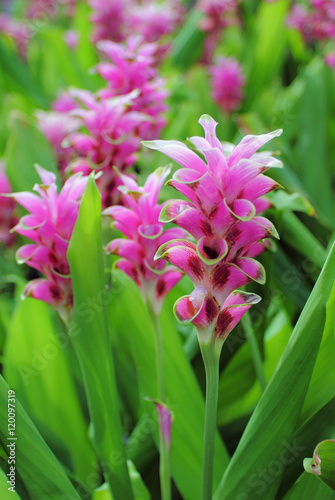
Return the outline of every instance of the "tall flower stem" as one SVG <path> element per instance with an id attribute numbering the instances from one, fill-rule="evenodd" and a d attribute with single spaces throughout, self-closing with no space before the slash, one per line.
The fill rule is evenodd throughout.
<path id="1" fill-rule="evenodd" d="M 261 355 L 257 341 L 255 337 L 254 330 L 251 321 L 249 313 L 247 312 L 242 319 L 242 324 L 245 331 L 246 336 L 249 343 L 252 359 L 253 364 L 259 381 L 263 391 L 264 391 L 267 385 L 265 374 L 263 368 Z"/>
<path id="2" fill-rule="evenodd" d="M 204 363 L 206 378 L 206 395 L 205 418 L 204 434 L 203 457 L 202 482 L 202 500 L 212 500 L 213 471 L 214 465 L 215 438 L 217 414 L 218 395 L 219 375 L 219 363 L 220 353 L 216 351 L 215 343 L 211 342 L 207 344 L 200 343 L 200 347 Z"/>
<path id="3" fill-rule="evenodd" d="M 158 410 L 159 430 L 160 454 L 160 473 L 161 495 L 162 500 L 171 500 L 170 448 L 170 441 L 165 432 L 164 418 Z M 158 395 L 159 403 L 165 404 L 165 388 L 164 365 L 164 357 L 163 340 L 161 326 L 159 316 L 155 311 L 150 300 L 147 300 L 147 306 L 153 327 L 155 340 L 156 358 L 157 383 L 158 387 Z"/>

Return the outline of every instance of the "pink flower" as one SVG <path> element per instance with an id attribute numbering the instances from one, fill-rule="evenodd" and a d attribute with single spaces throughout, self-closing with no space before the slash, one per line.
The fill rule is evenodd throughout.
<path id="1" fill-rule="evenodd" d="M 64 33 L 64 39 L 70 50 L 75 50 L 78 44 L 79 39 L 79 35 L 77 31 L 73 30 L 69 30 Z"/>
<path id="2" fill-rule="evenodd" d="M 5 172 L 5 165 L 3 161 L 0 161 L 0 244 L 3 244 L 7 246 L 13 246 L 15 239 L 14 235 L 10 232 L 13 227 L 17 222 L 17 218 L 15 215 L 15 204 L 13 200 L 8 197 L 2 195 L 7 195 L 11 193 L 11 187 L 9 181 Z"/>
<path id="3" fill-rule="evenodd" d="M 205 41 L 205 48 L 203 58 L 204 63 L 209 64 L 211 60 L 216 47 L 220 40 L 223 32 L 229 25 L 238 24 L 238 18 L 237 14 L 238 10 L 237 0 L 198 0 L 195 7 L 204 14 L 204 18 L 200 23 L 200 29 L 206 32 L 207 34 Z"/>
<path id="4" fill-rule="evenodd" d="M 147 0 L 134 6 L 129 10 L 129 18 L 128 23 L 130 33 L 135 33 L 139 34 L 148 42 L 152 42 L 157 41 L 165 35 L 172 33 L 182 21 L 185 13 L 180 1 L 176 0 L 170 0 L 159 3 L 151 0 Z"/>
<path id="5" fill-rule="evenodd" d="M 15 44 L 18 52 L 21 58 L 26 59 L 27 46 L 31 35 L 31 30 L 26 25 L 19 21 L 14 20 L 9 14 L 0 13 L 0 32 L 8 36 Z"/>
<path id="6" fill-rule="evenodd" d="M 180 298 L 175 305 L 176 318 L 183 323 L 191 322 L 197 327 L 200 342 L 217 341 L 219 346 L 249 308 L 261 299 L 257 296 L 236 289 L 253 280 L 260 283 L 265 281 L 264 268 L 253 258 L 263 251 L 269 237 L 278 237 L 276 230 L 270 221 L 258 214 L 268 206 L 263 196 L 278 186 L 276 182 L 262 174 L 270 168 L 281 166 L 281 162 L 266 152 L 257 153 L 258 149 L 271 139 L 280 135 L 282 130 L 259 136 L 246 135 L 236 147 L 227 144 L 223 146 L 215 135 L 216 121 L 204 114 L 199 121 L 205 132 L 205 138 L 193 137 L 189 140 L 204 157 L 205 161 L 179 141 L 151 141 L 144 144 L 165 154 L 185 168 L 176 172 L 168 183 L 185 196 L 188 200 L 173 200 L 164 205 L 159 220 L 163 222 L 172 222 L 193 236 L 196 243 L 187 239 L 178 239 L 166 242 L 158 250 L 155 259 L 163 258 L 187 274 L 193 282 L 195 289 L 190 295 Z"/>
<path id="7" fill-rule="evenodd" d="M 335 40 L 335 4 L 334 0 L 312 0 L 310 3 L 310 7 L 308 10 L 304 7 L 300 5 L 293 5 L 287 20 L 287 24 L 292 27 L 299 30 L 303 35 L 306 42 L 309 43 L 315 40 L 327 41 L 328 39 Z"/>
<path id="8" fill-rule="evenodd" d="M 137 284 L 145 302 L 150 299 L 156 313 L 160 311 L 163 301 L 167 294 L 182 277 L 182 273 L 173 266 L 166 266 L 164 262 L 154 260 L 155 253 L 161 245 L 175 238 L 183 238 L 187 234 L 180 228 L 164 230 L 164 224 L 159 221 L 159 216 L 162 206 L 158 204 L 158 194 L 162 185 L 170 170 L 166 168 L 159 168 L 148 177 L 143 188 L 138 186 L 136 182 L 128 176 L 119 174 L 124 185 L 118 188 L 123 192 L 125 206 L 113 206 L 106 209 L 103 213 L 112 217 L 114 221 L 114 227 L 120 231 L 125 237 L 112 240 L 106 248 L 107 252 L 117 255 L 122 258 L 116 264 L 116 268 L 121 270 L 126 274 Z"/>
<path id="9" fill-rule="evenodd" d="M 15 201 L 24 207 L 29 213 L 23 216 L 13 230 L 17 233 L 29 239 L 34 243 L 23 245 L 17 252 L 16 258 L 19 263 L 24 263 L 44 274 L 45 278 L 33 280 L 25 288 L 24 295 L 38 299 L 53 305 L 65 321 L 70 318 L 73 304 L 72 285 L 67 257 L 67 252 L 69 243 L 79 211 L 80 201 L 88 179 L 80 174 L 74 175 L 67 180 L 59 194 L 58 194 L 54 174 L 37 166 L 36 168 L 42 181 L 42 185 L 35 185 L 33 189 L 37 194 L 26 192 L 16 193 L 12 195 Z"/>
<path id="10" fill-rule="evenodd" d="M 245 79 L 238 61 L 232 58 L 224 58 L 222 57 L 217 60 L 215 65 L 211 66 L 209 69 L 211 76 L 212 97 L 226 113 L 230 113 L 238 108 L 242 99 L 242 88 L 245 82 Z"/>
<path id="11" fill-rule="evenodd" d="M 169 94 L 165 88 L 165 81 L 157 76 L 157 70 L 155 67 L 158 48 L 157 43 L 143 43 L 143 38 L 139 36 L 130 36 L 124 45 L 108 41 L 102 41 L 98 43 L 98 47 L 102 52 L 108 56 L 111 62 L 103 62 L 97 65 L 95 69 L 108 83 L 108 88 L 100 91 L 99 96 L 106 98 L 126 94 L 136 89 L 138 90 L 138 95 L 134 99 L 131 109 L 137 111 L 147 114 L 151 119 L 142 124 L 139 130 L 139 135 L 144 139 L 150 139 L 153 137 L 157 137 L 166 123 L 163 113 L 168 109 L 165 101 Z"/>
<path id="12" fill-rule="evenodd" d="M 101 40 L 112 40 L 118 42 L 122 41 L 124 38 L 124 30 L 128 4 L 133 4 L 132 0 L 89 0 L 88 2 L 93 10 L 93 12 L 90 18 L 94 25 L 94 31 L 92 37 L 93 42 L 96 43 Z"/>
<path id="13" fill-rule="evenodd" d="M 135 163 L 138 151 L 141 145 L 141 140 L 139 134 L 139 129 L 141 125 L 149 120 L 148 116 L 136 111 L 131 110 L 134 99 L 138 94 L 134 92 L 130 94 L 108 99 L 100 98 L 88 91 L 74 89 L 69 93 L 78 100 L 78 108 L 69 113 L 71 117 L 80 120 L 81 129 L 77 132 L 68 135 L 62 143 L 63 147 L 73 149 L 76 158 L 69 164 L 68 171 L 88 173 L 93 170 L 101 171 L 102 175 L 97 181 L 102 197 L 103 206 L 107 207 L 112 204 L 119 203 L 121 193 L 116 189 L 120 181 L 114 170 L 115 165 L 122 172 Z"/>

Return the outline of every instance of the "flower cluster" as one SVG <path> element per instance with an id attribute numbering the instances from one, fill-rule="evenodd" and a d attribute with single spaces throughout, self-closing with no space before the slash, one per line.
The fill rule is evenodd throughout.
<path id="1" fill-rule="evenodd" d="M 81 197 L 85 188 L 88 178 L 78 174 L 73 176 L 66 181 L 60 193 L 57 193 L 56 179 L 54 174 L 40 167 L 36 167 L 43 184 L 33 186 L 37 194 L 26 192 L 14 193 L 12 196 L 16 202 L 23 206 L 29 213 L 23 216 L 13 230 L 17 233 L 33 241 L 33 243 L 22 246 L 17 252 L 17 262 L 26 264 L 44 274 L 45 278 L 32 280 L 25 288 L 24 296 L 29 296 L 47 302 L 55 307 L 63 319 L 67 321 L 70 317 L 73 303 L 72 285 L 67 257 L 68 246 L 78 215 Z"/>
<path id="2" fill-rule="evenodd" d="M 21 58 L 26 59 L 27 45 L 31 36 L 31 30 L 23 22 L 15 20 L 9 15 L 4 13 L 0 13 L 0 33 L 1 33 L 9 37 L 14 43 Z"/>
<path id="3" fill-rule="evenodd" d="M 208 69 L 211 76 L 212 97 L 226 113 L 230 113 L 238 108 L 242 99 L 242 88 L 245 82 L 245 79 L 238 61 L 232 58 L 225 58 L 221 57 Z"/>
<path id="4" fill-rule="evenodd" d="M 124 45 L 115 43 L 110 41 L 103 41 L 98 43 L 98 48 L 109 58 L 111 62 L 102 62 L 96 66 L 95 70 L 107 81 L 108 87 L 100 91 L 99 96 L 106 98 L 127 94 L 136 89 L 138 90 L 138 95 L 130 109 L 147 114 L 151 118 L 140 126 L 139 135 L 144 139 L 149 139 L 157 137 L 166 123 L 163 114 L 167 109 L 165 100 L 168 96 L 168 91 L 164 88 L 165 82 L 157 73 L 155 56 L 158 50 L 158 45 L 155 43 L 143 43 L 142 37 L 138 36 L 130 36 L 126 41 Z"/>
<path id="5" fill-rule="evenodd" d="M 92 38 L 94 43 L 103 40 L 110 40 L 115 42 L 119 42 L 124 40 L 132 34 L 140 35 L 148 42 L 158 41 L 164 36 L 174 31 L 183 18 L 184 11 L 179 0 L 170 0 L 159 3 L 153 0 L 145 0 L 141 2 L 136 0 L 124 0 L 121 2 L 117 0 L 88 0 L 93 11 L 91 19 L 95 26 Z"/>
<path id="6" fill-rule="evenodd" d="M 60 16 L 61 7 L 67 17 L 71 17 L 74 15 L 75 9 L 76 0 L 30 0 L 28 7 L 27 16 L 30 19 L 39 19 L 54 18 Z"/>
<path id="7" fill-rule="evenodd" d="M 306 43 L 310 44 L 316 41 L 321 41 L 325 42 L 330 41 L 334 42 L 335 38 L 335 0 L 311 0 L 310 5 L 308 9 L 303 5 L 295 3 L 292 7 L 286 23 L 293 28 L 299 30 L 303 36 Z"/>
<path id="8" fill-rule="evenodd" d="M 238 10 L 237 0 L 199 0 L 196 4 L 197 9 L 204 14 L 204 18 L 200 21 L 200 29 L 206 33 L 205 46 L 203 59 L 205 63 L 210 63 L 215 49 L 222 35 L 222 32 L 230 25 L 238 23 L 237 8 Z"/>
<path id="9" fill-rule="evenodd" d="M 15 240 L 14 236 L 10 231 L 17 222 L 17 219 L 15 215 L 15 204 L 13 200 L 6 195 L 11 194 L 11 187 L 9 181 L 5 172 L 5 164 L 1 160 L 0 165 L 0 244 L 5 244 L 3 245 L 9 246 L 13 245 Z"/>
<path id="10" fill-rule="evenodd" d="M 166 266 L 163 261 L 155 261 L 154 257 L 159 247 L 172 239 L 185 237 L 186 233 L 183 229 L 177 228 L 164 230 L 164 224 L 158 220 L 162 205 L 158 205 L 158 195 L 164 181 L 169 173 L 170 168 L 159 168 L 149 176 L 143 187 L 139 187 L 135 181 L 128 176 L 120 174 L 123 186 L 119 188 L 123 192 L 125 206 L 113 206 L 106 209 L 103 213 L 112 217 L 114 226 L 126 237 L 113 239 L 106 248 L 107 252 L 121 257 L 116 264 L 116 268 L 121 270 L 129 276 L 137 285 L 145 302 L 149 300 L 157 315 L 158 314 L 164 299 L 168 293 L 181 278 L 183 274 L 172 266 Z"/>
<path id="11" fill-rule="evenodd" d="M 172 222 L 195 237 L 196 243 L 187 239 L 178 239 L 166 242 L 157 252 L 156 259 L 163 258 L 187 274 L 196 288 L 190 295 L 180 298 L 175 305 L 175 314 L 182 323 L 192 322 L 197 328 L 200 341 L 206 343 L 213 338 L 220 347 L 229 333 L 248 309 L 261 299 L 257 296 L 236 289 L 253 280 L 263 284 L 265 280 L 265 272 L 261 264 L 254 259 L 268 244 L 268 237 L 278 237 L 276 230 L 270 221 L 258 214 L 270 205 L 263 196 L 278 186 L 276 182 L 263 174 L 271 167 L 278 167 L 282 164 L 268 152 L 257 153 L 258 149 L 271 139 L 280 135 L 281 130 L 258 136 L 247 135 L 236 147 L 230 144 L 222 145 L 215 135 L 216 123 L 209 115 L 203 115 L 199 121 L 205 132 L 205 137 L 191 137 L 190 142 L 204 156 L 205 161 L 180 141 L 154 141 L 145 143 L 149 148 L 158 150 L 173 159 L 184 168 L 176 172 L 168 183 L 189 200 L 172 200 L 163 207 L 159 221 Z"/>

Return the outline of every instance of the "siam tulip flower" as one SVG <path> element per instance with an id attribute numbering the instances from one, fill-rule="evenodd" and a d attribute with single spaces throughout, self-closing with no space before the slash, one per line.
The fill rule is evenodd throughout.
<path id="1" fill-rule="evenodd" d="M 23 295 L 41 300 L 50 304 L 56 308 L 62 318 L 67 322 L 71 316 L 73 302 L 72 285 L 67 257 L 67 252 L 69 243 L 79 211 L 80 201 L 88 179 L 80 174 L 76 174 L 67 180 L 59 194 L 57 192 L 56 179 L 54 174 L 40 167 L 35 166 L 43 184 L 34 186 L 35 194 L 28 192 L 20 192 L 12 195 L 15 201 L 24 207 L 29 213 L 21 218 L 19 222 L 12 230 L 34 242 L 22 246 L 17 252 L 16 258 L 19 263 L 24 263 L 42 273 L 46 277 L 33 280 L 26 287 Z"/>
<path id="2" fill-rule="evenodd" d="M 71 147 L 76 157 L 70 164 L 68 170 L 75 172 L 82 172 L 86 174 L 93 170 L 103 172 L 97 183 L 100 190 L 104 207 L 121 202 L 121 194 L 117 187 L 121 183 L 114 169 L 114 165 L 122 172 L 135 163 L 137 158 L 136 154 L 142 144 L 138 132 L 140 126 L 151 118 L 146 115 L 130 109 L 138 93 L 136 92 L 110 99 L 97 97 L 89 91 L 73 89 L 70 93 L 82 105 L 69 113 L 72 118 L 80 119 L 81 129 L 77 132 L 68 135 L 62 143 L 65 148 Z"/>
<path id="3" fill-rule="evenodd" d="M 2 33 L 8 36 L 14 43 L 21 58 L 24 59 L 26 58 L 27 48 L 28 43 L 31 36 L 31 31 L 28 26 L 21 22 L 13 19 L 9 14 L 0 13 L 0 34 Z"/>
<path id="4" fill-rule="evenodd" d="M 335 39 L 335 4 L 334 0 L 312 0 L 308 9 L 300 5 L 294 4 L 288 17 L 287 22 L 288 25 L 300 31 L 305 39 L 306 43 L 310 43 L 317 40 L 324 41 Z"/>
<path id="5" fill-rule="evenodd" d="M 108 98 L 127 94 L 136 89 L 138 90 L 138 95 L 135 99 L 131 107 L 132 111 L 138 111 L 144 113 L 151 118 L 140 126 L 139 135 L 144 139 L 150 139 L 158 136 L 161 130 L 165 126 L 166 121 L 162 114 L 168 109 L 165 101 L 169 94 L 165 88 L 165 81 L 157 76 L 156 61 L 156 57 L 158 50 L 158 45 L 155 43 L 143 43 L 143 38 L 139 36 L 130 36 L 124 45 L 115 43 L 110 41 L 102 41 L 97 44 L 98 48 L 112 61 L 99 63 L 94 70 L 108 81 L 108 87 L 100 91 L 99 95 L 104 98 Z"/>
<path id="6" fill-rule="evenodd" d="M 180 228 L 168 229 L 163 232 L 164 224 L 158 220 L 162 206 L 158 204 L 158 195 L 162 185 L 170 171 L 169 168 L 159 168 L 149 176 L 143 188 L 138 186 L 135 180 L 128 176 L 118 173 L 123 184 L 119 189 L 123 194 L 123 199 L 125 206 L 112 206 L 106 209 L 103 213 L 112 217 L 114 227 L 120 231 L 125 237 L 112 240 L 106 248 L 107 252 L 122 257 L 116 264 L 116 268 L 121 270 L 131 278 L 137 285 L 145 302 L 150 301 L 157 315 L 159 314 L 163 301 L 167 294 L 181 278 L 183 274 L 172 266 L 166 266 L 163 261 L 155 261 L 154 256 L 161 245 L 175 238 L 182 238 L 186 236 L 186 232 Z"/>
<path id="7" fill-rule="evenodd" d="M 158 251 L 155 258 L 163 258 L 187 274 L 193 282 L 195 289 L 190 295 L 179 299 L 175 305 L 175 313 L 179 321 L 186 323 L 192 322 L 197 328 L 200 342 L 216 342 L 220 348 L 228 334 L 250 307 L 260 300 L 258 296 L 235 290 L 253 280 L 263 284 L 265 280 L 264 268 L 254 259 L 267 245 L 267 239 L 272 236 L 278 237 L 276 230 L 270 221 L 258 214 L 268 206 L 263 196 L 270 191 L 278 187 L 277 182 L 262 174 L 270 168 L 281 166 L 281 162 L 266 152 L 257 153 L 258 149 L 271 139 L 280 135 L 281 130 L 258 136 L 247 136 L 234 148 L 225 146 L 227 153 L 215 135 L 216 122 L 207 115 L 203 115 L 200 120 L 205 132 L 205 138 L 194 137 L 189 140 L 199 151 L 205 157 L 205 161 L 182 143 L 175 141 L 155 141 L 143 143 L 150 148 L 159 150 L 184 167 L 176 172 L 169 183 L 189 200 L 173 200 L 165 205 L 160 216 L 160 222 L 173 222 L 193 236 L 197 243 L 184 239 L 166 242 Z"/>
<path id="8" fill-rule="evenodd" d="M 233 58 L 224 58 L 222 57 L 217 59 L 216 63 L 208 69 L 211 76 L 212 97 L 226 113 L 230 113 L 238 108 L 242 99 L 242 88 L 245 82 L 245 79 L 238 61 Z"/>
<path id="9" fill-rule="evenodd" d="M 30 0 L 27 15 L 28 19 L 42 19 L 40 20 L 51 19 L 60 16 L 60 7 L 63 7 L 64 14 L 69 18 L 73 17 L 75 9 L 76 0 Z"/>
<path id="10" fill-rule="evenodd" d="M 6 195 L 10 194 L 12 192 L 11 187 L 9 181 L 5 172 L 5 165 L 3 161 L 0 161 L 0 244 L 3 244 L 8 247 L 13 245 L 15 240 L 14 234 L 10 232 L 12 228 L 16 225 L 17 221 L 17 217 L 15 215 L 15 204 L 13 200 Z"/>
<path id="11" fill-rule="evenodd" d="M 258 214 L 267 204 L 262 197 L 277 186 L 276 182 L 262 174 L 272 167 L 277 167 L 282 164 L 267 152 L 257 153 L 258 149 L 271 139 L 280 135 L 281 130 L 258 136 L 247 136 L 235 147 L 225 145 L 225 149 L 216 136 L 216 122 L 206 114 L 198 120 L 204 129 L 205 137 L 193 137 L 189 140 L 204 157 L 205 161 L 179 141 L 160 141 L 144 142 L 148 147 L 162 152 L 182 166 L 168 183 L 188 199 L 173 200 L 163 206 L 159 222 L 171 222 L 190 233 L 196 242 L 183 238 L 167 241 L 158 249 L 155 259 L 163 258 L 189 276 L 194 286 L 192 293 L 177 300 L 174 307 L 175 316 L 183 324 L 192 323 L 196 328 L 206 373 L 206 401 L 202 487 L 202 500 L 212 499 L 212 488 L 219 373 L 219 358 L 224 341 L 249 308 L 260 301 L 259 296 L 238 289 L 252 280 L 263 284 L 265 280 L 264 268 L 253 257 L 263 250 L 265 241 L 271 236 L 279 237 L 271 222 Z"/>

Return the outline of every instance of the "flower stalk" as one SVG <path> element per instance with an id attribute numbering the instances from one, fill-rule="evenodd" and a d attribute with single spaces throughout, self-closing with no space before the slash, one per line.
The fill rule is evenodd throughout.
<path id="1" fill-rule="evenodd" d="M 214 467 L 214 458 L 215 440 L 217 413 L 219 376 L 219 365 L 220 351 L 218 352 L 215 345 L 211 342 L 207 344 L 200 343 L 200 347 L 204 363 L 206 378 L 206 395 L 205 418 L 204 434 L 203 455 L 202 484 L 202 500 L 212 500 L 213 469 Z"/>

